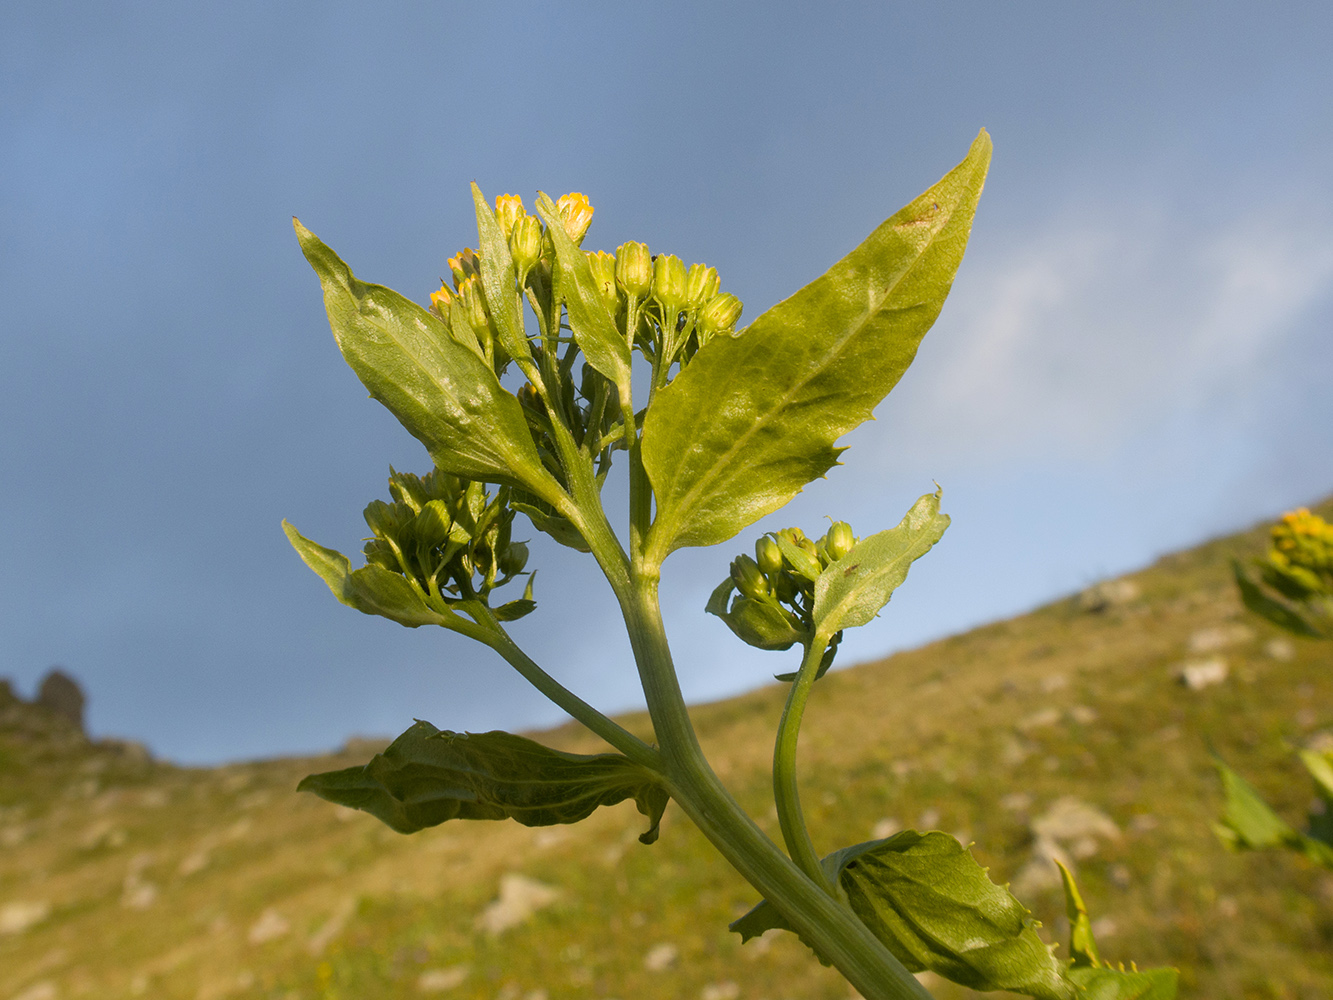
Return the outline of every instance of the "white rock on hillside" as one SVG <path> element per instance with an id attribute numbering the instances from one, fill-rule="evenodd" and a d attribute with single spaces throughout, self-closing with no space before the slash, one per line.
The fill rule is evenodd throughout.
<path id="1" fill-rule="evenodd" d="M 44 901 L 19 901 L 6 904 L 0 908 L 0 935 L 19 934 L 43 921 L 51 914 L 51 903 Z"/>
<path id="2" fill-rule="evenodd" d="M 476 919 L 476 926 L 494 936 L 528 921 L 535 912 L 554 903 L 559 896 L 558 889 L 516 873 L 508 873 L 501 878 L 498 898 L 482 910 Z"/>

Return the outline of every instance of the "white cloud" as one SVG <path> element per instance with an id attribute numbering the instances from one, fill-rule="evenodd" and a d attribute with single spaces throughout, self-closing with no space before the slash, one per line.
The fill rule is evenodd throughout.
<path id="1" fill-rule="evenodd" d="M 1283 362 L 1283 348 L 1296 337 L 1312 306 L 1333 289 L 1333 215 L 1329 205 L 1303 202 L 1289 208 L 1254 211 L 1204 229 L 1166 212 L 1085 210 L 1076 221 L 1067 215 L 1030 234 L 1014 233 L 1006 242 L 1015 249 L 1000 256 L 996 239 L 963 273 L 939 328 L 930 337 L 919 368 L 904 385 L 911 413 L 933 425 L 932 447 L 946 446 L 957 458 L 1007 458 L 1032 452 L 1094 455 L 1121 445 L 1173 417 L 1224 398 L 1239 406 L 1262 390 L 1253 376 L 1269 364 Z"/>

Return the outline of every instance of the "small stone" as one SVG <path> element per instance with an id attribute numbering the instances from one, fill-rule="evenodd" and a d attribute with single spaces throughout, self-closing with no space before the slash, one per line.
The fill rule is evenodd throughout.
<path id="1" fill-rule="evenodd" d="M 1242 624 L 1229 624 L 1206 628 L 1193 632 L 1187 642 L 1188 651 L 1195 655 L 1215 652 L 1240 643 L 1251 641 L 1255 636 L 1254 630 Z"/>
<path id="2" fill-rule="evenodd" d="M 51 911 L 51 903 L 44 901 L 36 901 L 30 902 L 20 901 L 7 904 L 0 908 L 0 935 L 19 934 L 47 919 Z"/>
<path id="3" fill-rule="evenodd" d="M 1113 607 L 1124 605 L 1136 600 L 1141 592 L 1138 585 L 1126 579 L 1104 581 L 1084 590 L 1078 595 L 1077 603 L 1081 610 L 1092 613 L 1102 613 Z"/>
<path id="4" fill-rule="evenodd" d="M 895 818 L 886 817 L 879 820 L 872 829 L 871 835 L 872 839 L 877 840 L 886 839 L 894 835 L 902 829 L 901 823 Z"/>
<path id="5" fill-rule="evenodd" d="M 1099 939 L 1109 938 L 1117 934 L 1118 930 L 1118 926 L 1116 922 L 1112 917 L 1104 916 L 1092 922 L 1091 928 L 1094 938 Z"/>
<path id="6" fill-rule="evenodd" d="M 260 916 L 250 928 L 247 937 L 248 941 L 253 945 L 260 945 L 284 936 L 290 931 L 290 924 L 276 909 L 268 908 L 262 912 Z"/>
<path id="7" fill-rule="evenodd" d="M 1270 658 L 1282 662 L 1288 662 L 1295 658 L 1296 650 L 1293 641 L 1285 637 L 1275 637 L 1264 643 L 1263 650 L 1264 654 Z"/>
<path id="8" fill-rule="evenodd" d="M 738 984 L 729 980 L 716 983 L 711 983 L 704 986 L 700 995 L 700 1000 L 737 1000 L 741 992 Z"/>
<path id="9" fill-rule="evenodd" d="M 1098 717 L 1096 710 L 1089 706 L 1080 704 L 1076 704 L 1069 709 L 1069 715 L 1072 720 L 1080 725 L 1090 725 L 1096 721 Z"/>
<path id="10" fill-rule="evenodd" d="M 1059 722 L 1062 712 L 1056 707 L 1048 707 L 1032 713 L 1017 722 L 1015 726 L 1021 733 L 1051 726 Z"/>
<path id="11" fill-rule="evenodd" d="M 476 925 L 494 936 L 528 921 L 536 911 L 554 903 L 559 896 L 559 891 L 553 887 L 516 873 L 508 873 L 501 878 L 498 898 L 484 909 L 476 919 Z"/>
<path id="12" fill-rule="evenodd" d="M 1193 692 L 1224 682 L 1228 675 L 1228 667 L 1226 659 L 1220 656 L 1206 659 L 1186 662 L 1179 669 L 1177 675 L 1181 683 Z"/>
<path id="13" fill-rule="evenodd" d="M 416 982 L 416 987 L 419 992 L 430 993 L 444 992 L 455 988 L 461 985 L 469 975 L 470 969 L 468 965 L 462 964 L 444 968 L 427 970 L 421 973 Z"/>
<path id="14" fill-rule="evenodd" d="M 1079 840 L 1088 837 L 1116 840 L 1120 838 L 1120 830 L 1111 818 L 1095 807 L 1072 796 L 1063 796 L 1055 801 L 1043 814 L 1032 821 L 1031 828 L 1036 838 L 1068 842 Z"/>
<path id="15" fill-rule="evenodd" d="M 646 952 L 643 962 L 646 971 L 655 972 L 664 971 L 674 965 L 679 956 L 679 950 L 676 945 L 668 942 L 663 942 L 655 945 Z"/>
<path id="16" fill-rule="evenodd" d="M 940 814 L 938 810 L 934 808 L 928 808 L 919 815 L 917 822 L 917 829 L 921 831 L 926 831 L 931 830 L 938 826 L 940 822 Z"/>

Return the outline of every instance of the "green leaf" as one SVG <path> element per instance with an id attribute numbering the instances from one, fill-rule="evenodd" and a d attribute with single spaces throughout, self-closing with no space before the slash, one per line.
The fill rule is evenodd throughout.
<path id="1" fill-rule="evenodd" d="M 1316 638 L 1325 637 L 1325 632 L 1309 620 L 1299 607 L 1288 599 L 1274 593 L 1264 587 L 1240 561 L 1234 559 L 1232 563 L 1233 574 L 1246 608 L 1295 635 Z"/>
<path id="2" fill-rule="evenodd" d="M 666 388 L 659 391 L 644 420 L 642 457 L 656 496 L 657 516 L 646 545 L 648 562 L 659 562 L 676 548 L 724 542 L 750 523 L 786 504 L 805 484 L 824 475 L 838 459 L 837 439 L 867 419 L 901 377 L 943 305 L 964 252 L 989 161 L 992 142 L 983 130 L 962 163 L 935 185 L 876 229 L 861 245 L 819 278 L 768 311 L 737 336 L 714 336 Z"/>
<path id="3" fill-rule="evenodd" d="M 1005 989 L 1044 1000 L 1074 1000 L 1075 989 L 1063 976 L 1061 967 L 1037 935 L 1029 913 L 1005 888 L 995 885 L 963 846 L 947 833 L 904 831 L 890 838 L 839 850 L 822 861 L 826 871 L 835 878 L 859 918 L 911 972 L 929 970 L 955 982 L 982 991 Z M 791 929 L 767 900 L 730 926 L 746 939 L 771 928 Z"/>
<path id="4" fill-rule="evenodd" d="M 1067 917 L 1070 923 L 1070 956 L 1075 967 L 1089 966 L 1096 967 L 1101 964 L 1088 912 L 1071 872 L 1059 859 L 1053 859 L 1060 871 L 1065 897 Z"/>
<path id="5" fill-rule="evenodd" d="M 920 497 L 897 527 L 863 538 L 844 556 L 827 567 L 815 583 L 814 621 L 817 629 L 826 634 L 869 623 L 889 601 L 895 589 L 903 583 L 912 562 L 926 553 L 942 536 L 950 522 L 949 516 L 939 513 L 941 491 Z"/>
<path id="6" fill-rule="evenodd" d="M 1286 848 L 1303 854 L 1313 862 L 1333 871 L 1333 827 L 1321 816 L 1312 817 L 1311 836 L 1297 831 L 1282 820 L 1263 800 L 1251 785 L 1218 758 L 1214 762 L 1222 779 L 1226 798 L 1224 815 L 1219 823 L 1214 824 L 1214 831 L 1225 844 L 1235 850 Z M 1319 786 L 1321 797 L 1325 795 L 1324 782 L 1329 776 L 1320 765 L 1328 763 L 1319 755 L 1306 751 L 1301 758 Z"/>
<path id="7" fill-rule="evenodd" d="M 438 469 L 473 480 L 518 485 L 554 504 L 562 494 L 559 486 L 542 466 L 517 399 L 502 388 L 493 370 L 478 356 L 454 340 L 436 317 L 392 289 L 359 281 L 337 255 L 297 220 L 292 220 L 304 254 L 321 280 L 330 326 L 343 356 L 373 397 L 385 405 L 414 437 L 424 444 Z"/>
<path id="8" fill-rule="evenodd" d="M 477 184 L 471 184 L 479 237 L 479 254 L 482 283 L 489 311 L 495 324 L 501 346 L 526 370 L 531 364 L 530 349 L 517 300 L 517 278 L 508 242 L 488 203 Z"/>
<path id="9" fill-rule="evenodd" d="M 512 501 L 511 505 L 513 509 L 526 515 L 536 529 L 548 535 L 560 544 L 585 553 L 590 552 L 590 548 L 582 535 L 572 522 L 560 515 L 545 511 L 534 505 L 519 501 Z"/>
<path id="10" fill-rule="evenodd" d="M 365 766 L 308 776 L 297 787 L 328 800 L 373 814 L 399 833 L 411 833 L 453 819 L 513 819 L 526 826 L 570 824 L 586 818 L 598 807 L 632 799 L 652 825 L 639 839 L 644 843 L 655 842 L 668 796 L 655 773 L 617 753 L 582 755 L 553 750 L 527 738 L 499 731 L 464 735 L 437 729 L 428 722 L 418 721 Z"/>
<path id="11" fill-rule="evenodd" d="M 453 629 L 463 620 L 453 613 L 443 614 L 431 608 L 419 592 L 402 576 L 374 564 L 353 571 L 346 556 L 335 550 L 324 547 L 302 536 L 291 524 L 284 520 L 283 527 L 290 542 L 307 565 L 322 578 L 339 601 L 366 614 L 382 616 L 411 628 L 431 624 Z"/>
<path id="12" fill-rule="evenodd" d="M 1229 846 L 1236 850 L 1299 846 L 1300 835 L 1274 812 L 1248 782 L 1218 758 L 1213 761 L 1222 780 L 1225 797 L 1225 808 L 1223 818 L 1215 827 L 1216 834 Z"/>
<path id="13" fill-rule="evenodd" d="M 621 335 L 602 297 L 585 254 L 568 236 L 555 205 L 545 193 L 538 193 L 537 212 L 545 223 L 556 252 L 555 271 L 556 287 L 565 304 L 571 330 L 580 350 L 593 368 L 616 384 L 622 400 L 629 398 L 631 355 L 627 338 Z"/>
<path id="14" fill-rule="evenodd" d="M 1175 1000 L 1177 995 L 1178 971 L 1171 968 L 1125 971 L 1108 968 L 1084 966 L 1070 969 L 1065 975 L 1079 988 L 1078 1000 Z"/>

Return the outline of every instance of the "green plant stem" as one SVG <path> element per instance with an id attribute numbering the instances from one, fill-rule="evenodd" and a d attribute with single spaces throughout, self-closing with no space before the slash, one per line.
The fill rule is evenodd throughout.
<path id="1" fill-rule="evenodd" d="M 616 587 L 662 754 L 665 774 L 671 796 L 731 865 L 780 911 L 790 924 L 868 1000 L 929 1000 L 930 995 L 849 909 L 798 868 L 746 814 L 711 769 L 699 745 L 674 670 L 660 614 L 655 577 L 636 577 L 632 587 Z"/>
<path id="2" fill-rule="evenodd" d="M 803 815 L 796 772 L 796 754 L 800 728 L 806 703 L 820 666 L 828 638 L 817 633 L 807 645 L 801 666 L 793 683 L 778 727 L 773 759 L 773 787 L 779 822 L 788 851 L 794 862 L 812 879 L 820 883 L 831 894 L 836 895 L 836 888 L 823 869 L 810 837 Z"/>
<path id="3" fill-rule="evenodd" d="M 634 762 L 658 771 L 663 770 L 660 752 L 625 729 L 562 685 L 522 651 L 487 607 L 481 616 L 487 628 L 487 639 L 483 640 L 509 663 L 530 683 L 560 708 Z"/>

